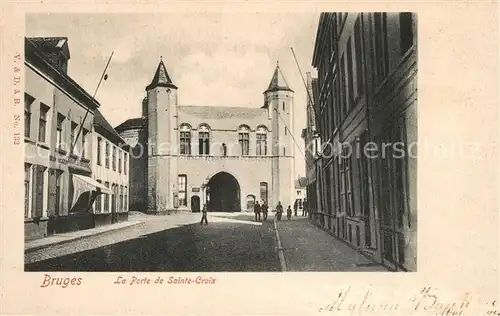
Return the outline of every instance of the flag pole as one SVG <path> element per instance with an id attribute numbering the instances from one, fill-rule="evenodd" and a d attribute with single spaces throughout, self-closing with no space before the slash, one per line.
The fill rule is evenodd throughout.
<path id="1" fill-rule="evenodd" d="M 75 142 L 71 144 L 70 153 L 71 154 L 72 154 L 78 140 L 79 135 L 80 135 L 89 112 L 90 108 L 88 106 L 84 117 L 80 125 L 80 127 L 74 141 Z M 95 99 L 95 97 L 97 93 L 103 79 L 106 80 L 107 76 L 106 71 L 110 63 L 112 57 L 114 53 L 114 51 L 113 51 L 110 56 L 108 60 L 104 70 L 101 76 L 97 86 L 92 97 Z"/>
<path id="2" fill-rule="evenodd" d="M 318 117 L 318 114 L 315 107 L 314 108 L 314 103 L 309 91 L 309 89 L 306 83 L 304 78 L 299 64 L 294 51 L 293 47 L 290 47 L 291 50 L 293 55 L 300 74 L 301 78 L 306 89 L 309 101 L 310 101 L 309 104 L 311 106 L 316 117 Z"/>

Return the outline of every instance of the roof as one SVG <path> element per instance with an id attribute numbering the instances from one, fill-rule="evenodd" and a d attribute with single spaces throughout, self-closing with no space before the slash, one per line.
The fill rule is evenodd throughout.
<path id="1" fill-rule="evenodd" d="M 112 139 L 109 139 L 117 143 L 125 143 L 125 142 L 117 132 L 105 118 L 99 110 L 96 110 L 94 116 L 94 126 L 95 126 L 97 130 L 99 126 L 104 131 L 108 134 L 103 136 L 111 136 Z"/>
<path id="2" fill-rule="evenodd" d="M 48 50 L 49 51 L 60 51 L 69 59 L 70 57 L 68 43 L 68 37 L 30 37 L 29 40 L 33 43 L 40 49 L 44 51 Z"/>
<path id="3" fill-rule="evenodd" d="M 25 63 L 39 70 L 52 80 L 65 91 L 71 95 L 83 105 L 93 109 L 97 109 L 100 105 L 99 102 L 95 99 L 77 83 L 61 70 L 53 65 L 47 57 L 32 40 L 25 37 Z"/>
<path id="4" fill-rule="evenodd" d="M 134 118 L 126 120 L 115 128 L 116 131 L 119 132 L 131 129 L 140 128 L 138 129 L 145 127 L 147 122 L 146 118 L 142 117 L 138 118 Z"/>
<path id="5" fill-rule="evenodd" d="M 169 87 L 175 89 L 178 87 L 174 85 L 172 81 L 162 60 L 160 60 L 160 62 L 158 66 L 154 76 L 151 83 L 146 87 L 146 91 L 159 86 L 165 87 Z"/>
<path id="6" fill-rule="evenodd" d="M 264 92 L 277 91 L 282 90 L 289 91 L 293 92 L 293 91 L 288 85 L 279 66 L 279 64 L 277 64 L 271 80 L 269 85 L 266 91 Z"/>

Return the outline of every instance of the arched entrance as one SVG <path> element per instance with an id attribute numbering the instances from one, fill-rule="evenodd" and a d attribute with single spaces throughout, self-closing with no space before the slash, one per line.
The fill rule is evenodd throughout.
<path id="1" fill-rule="evenodd" d="M 226 172 L 219 172 L 210 179 L 208 183 L 208 194 L 209 196 L 208 211 L 233 212 L 237 212 L 241 211 L 240 196 L 240 187 L 238 182 L 234 176 Z"/>
<path id="2" fill-rule="evenodd" d="M 196 195 L 195 195 L 191 197 L 191 211 L 194 212 L 200 212 L 200 197 Z"/>

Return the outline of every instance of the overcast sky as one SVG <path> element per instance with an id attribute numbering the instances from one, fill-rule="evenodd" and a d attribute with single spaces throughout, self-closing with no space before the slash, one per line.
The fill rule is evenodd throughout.
<path id="1" fill-rule="evenodd" d="M 259 107 L 263 105 L 263 92 L 269 85 L 277 60 L 288 83 L 295 92 L 295 140 L 304 148 L 300 133 L 305 124 L 306 92 L 290 48 L 294 48 L 298 61 L 303 72 L 312 71 L 311 64 L 313 48 L 319 14 L 242 13 L 234 14 L 207 13 L 203 14 L 66 14 L 31 14 L 26 16 L 26 36 L 67 36 L 71 57 L 68 68 L 68 74 L 92 95 L 112 50 L 114 54 L 107 72 L 109 77 L 100 87 L 96 97 L 101 104 L 101 111 L 112 125 L 116 126 L 128 118 L 139 117 L 141 113 L 141 101 L 145 95 L 145 88 L 151 81 L 161 56 L 174 83 L 179 87 L 178 96 L 179 105 L 206 105 Z M 296 174 L 305 175 L 304 159 L 296 148 Z"/>

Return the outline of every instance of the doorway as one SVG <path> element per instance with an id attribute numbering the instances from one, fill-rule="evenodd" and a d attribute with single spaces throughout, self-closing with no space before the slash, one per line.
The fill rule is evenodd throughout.
<path id="1" fill-rule="evenodd" d="M 254 212 L 255 198 L 255 196 L 253 195 L 247 195 L 246 200 L 247 203 L 245 204 L 247 205 L 246 210 L 248 212 Z"/>
<path id="2" fill-rule="evenodd" d="M 200 212 L 200 197 L 196 195 L 195 195 L 191 197 L 191 210 L 193 213 L 197 213 Z"/>
<path id="3" fill-rule="evenodd" d="M 227 212 L 241 212 L 240 195 L 240 185 L 234 176 L 226 172 L 219 172 L 210 179 L 207 186 L 208 186 L 207 194 L 209 195 L 208 211 Z"/>

